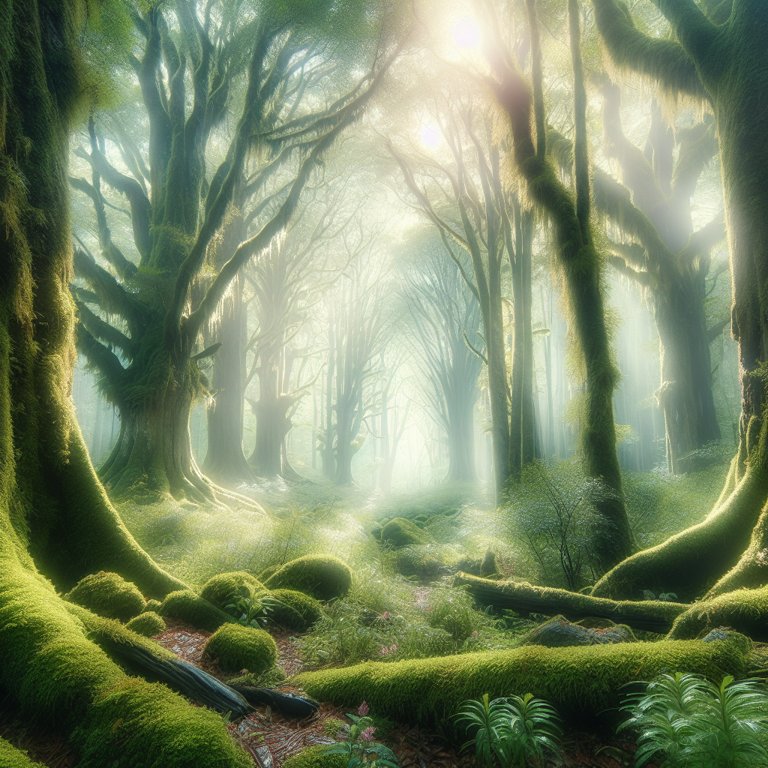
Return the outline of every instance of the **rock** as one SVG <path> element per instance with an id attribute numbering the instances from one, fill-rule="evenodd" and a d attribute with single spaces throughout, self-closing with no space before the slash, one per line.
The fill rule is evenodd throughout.
<path id="1" fill-rule="evenodd" d="M 609 626 L 593 627 L 571 622 L 561 616 L 556 616 L 531 631 L 525 638 L 523 645 L 538 645 L 552 648 L 556 647 L 579 646 L 633 642 L 637 639 L 630 629 L 624 625 L 610 624 Z"/>

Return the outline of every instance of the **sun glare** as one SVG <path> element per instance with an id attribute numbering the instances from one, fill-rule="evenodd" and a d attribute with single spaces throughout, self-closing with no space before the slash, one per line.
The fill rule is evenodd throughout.
<path id="1" fill-rule="evenodd" d="M 424 123 L 420 130 L 420 141 L 423 147 L 428 150 L 436 150 L 442 142 L 442 136 L 439 127 L 433 123 Z"/>
<path id="2" fill-rule="evenodd" d="M 468 14 L 463 14 L 454 23 L 452 27 L 452 34 L 453 40 L 457 48 L 463 53 L 471 53 L 480 51 L 482 41 L 482 35 L 480 27 L 476 19 L 472 16 Z"/>

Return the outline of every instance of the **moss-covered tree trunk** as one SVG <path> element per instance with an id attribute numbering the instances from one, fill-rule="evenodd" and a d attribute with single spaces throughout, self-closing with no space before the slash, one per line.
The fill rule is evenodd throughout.
<path id="1" fill-rule="evenodd" d="M 623 7 L 615 0 L 593 0 L 599 29 L 612 57 L 621 65 L 640 70 L 673 88 L 710 101 L 715 114 L 719 140 L 733 287 L 732 330 L 739 346 L 742 399 L 739 448 L 719 501 L 704 521 L 654 548 L 638 553 L 619 565 L 596 585 L 595 594 L 635 597 L 644 589 L 674 591 L 683 599 L 710 591 L 718 594 L 742 586 L 753 586 L 768 583 L 768 421 L 765 417 L 768 347 L 768 221 L 765 216 L 768 194 L 764 170 L 768 167 L 768 102 L 756 96 L 768 90 L 768 51 L 764 45 L 768 30 L 768 6 L 756 0 L 734 0 L 730 16 L 718 25 L 689 0 L 657 3 L 677 33 L 678 42 L 650 38 L 640 33 Z"/>
<path id="2" fill-rule="evenodd" d="M 208 744 L 211 764 L 244 768 L 249 759 L 229 741 L 222 721 L 190 706 L 164 688 L 129 678 L 92 642 L 82 622 L 72 614 L 43 573 L 64 589 L 84 574 L 101 569 L 117 570 L 137 583 L 146 594 L 160 596 L 181 585 L 152 562 L 129 535 L 110 504 L 92 468 L 75 420 L 70 394 L 74 353 L 74 312 L 69 290 L 72 262 L 66 163 L 70 122 L 84 85 L 80 79 L 84 64 L 79 55 L 87 4 L 71 0 L 30 0 L 24 3 L 0 2 L 0 248 L 3 254 L 0 288 L 0 656 L 0 695 L 24 717 L 61 730 L 71 741 L 82 768 L 137 765 L 144 759 L 163 765 L 195 764 L 200 737 Z M 172 739 L 169 717 L 176 729 Z M 152 718 L 141 715 L 151 708 Z"/>

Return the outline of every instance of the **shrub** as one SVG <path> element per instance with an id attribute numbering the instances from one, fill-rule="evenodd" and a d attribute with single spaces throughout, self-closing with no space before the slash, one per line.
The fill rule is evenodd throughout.
<path id="1" fill-rule="evenodd" d="M 160 615 L 153 611 L 147 611 L 130 620 L 127 624 L 127 628 L 139 634 L 147 637 L 151 637 L 159 634 L 166 629 L 166 624 L 164 620 Z"/>
<path id="2" fill-rule="evenodd" d="M 269 594 L 273 601 L 268 618 L 270 622 L 298 632 L 305 632 L 319 620 L 323 614 L 322 605 L 312 597 L 299 591 L 287 589 L 275 589 Z"/>
<path id="3" fill-rule="evenodd" d="M 244 669 L 257 674 L 265 671 L 275 664 L 277 656 L 277 647 L 271 636 L 266 631 L 234 624 L 228 624 L 219 628 L 208 640 L 204 649 L 204 655 L 215 659 L 222 670 L 228 672 L 236 672 Z"/>
<path id="4" fill-rule="evenodd" d="M 264 585 L 252 575 L 244 571 L 237 571 L 218 574 L 214 576 L 205 583 L 201 591 L 200 596 L 219 608 L 229 611 L 228 606 L 234 603 L 240 597 L 252 598 L 265 590 Z"/>
<path id="5" fill-rule="evenodd" d="M 768 692 L 763 683 L 755 680 L 736 681 L 727 675 L 718 686 L 697 674 L 661 674 L 649 684 L 645 691 L 628 697 L 623 708 L 631 717 L 620 726 L 620 730 L 629 729 L 638 732 L 637 767 L 661 759 L 668 768 L 684 768 L 688 766 L 727 766 L 731 768 L 745 768 L 768 764 L 768 751 L 765 745 L 768 738 Z"/>
<path id="6" fill-rule="evenodd" d="M 286 759 L 283 764 L 283 768 L 347 768 L 348 764 L 348 759 L 344 755 L 336 754 L 329 754 L 326 746 L 312 746 Z"/>
<path id="7" fill-rule="evenodd" d="M 558 714 L 550 704 L 529 694 L 522 696 L 501 697 L 491 700 L 488 694 L 484 694 L 482 699 L 465 701 L 454 718 L 472 735 L 462 748 L 474 747 L 476 759 L 481 768 L 495 768 L 498 764 L 503 768 L 525 768 L 529 766 L 542 766 L 546 756 L 556 757 L 560 750 L 559 745 L 561 730 Z"/>
<path id="8" fill-rule="evenodd" d="M 4 768 L 46 768 L 40 763 L 34 762 L 28 757 L 26 753 L 14 747 L 4 739 L 0 738 L 0 765 Z"/>
<path id="9" fill-rule="evenodd" d="M 342 561 L 335 557 L 327 555 L 308 555 L 288 562 L 276 571 L 267 581 L 267 585 L 270 589 L 279 588 L 294 589 L 308 594 L 320 600 L 330 600 L 343 596 L 349 591 L 352 581 L 352 573 L 349 567 Z"/>
<path id="10" fill-rule="evenodd" d="M 126 621 L 141 613 L 145 609 L 146 601 L 136 586 L 116 573 L 102 571 L 87 576 L 80 580 L 65 597 L 70 601 L 89 609 L 104 617 Z"/>
<path id="11" fill-rule="evenodd" d="M 224 624 L 233 621 L 232 616 L 213 605 L 190 590 L 179 590 L 168 594 L 161 605 L 160 613 L 164 616 L 179 620 L 198 628 L 210 631 L 214 631 Z"/>
<path id="12" fill-rule="evenodd" d="M 387 522 L 382 528 L 378 537 L 382 543 L 387 544 L 394 548 L 399 548 L 411 545 L 428 544 L 429 538 L 421 528 L 411 521 L 401 517 L 397 517 Z"/>

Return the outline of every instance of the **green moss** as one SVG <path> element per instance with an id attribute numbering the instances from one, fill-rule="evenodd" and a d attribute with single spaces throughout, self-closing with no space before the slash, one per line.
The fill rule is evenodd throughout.
<path id="1" fill-rule="evenodd" d="M 344 755 L 328 754 L 327 750 L 322 746 L 313 746 L 303 750 L 296 754 L 289 757 L 283 764 L 284 768 L 346 768 L 348 760 Z"/>
<path id="2" fill-rule="evenodd" d="M 442 562 L 435 554 L 432 545 L 408 545 L 397 552 L 395 563 L 396 571 L 404 576 L 427 580 L 435 579 L 440 573 L 444 566 Z"/>
<path id="3" fill-rule="evenodd" d="M 251 598 L 260 592 L 266 591 L 264 585 L 252 575 L 244 571 L 237 571 L 218 574 L 207 581 L 200 592 L 200 596 L 223 610 L 235 600 L 242 597 Z"/>
<path id="4" fill-rule="evenodd" d="M 348 667 L 302 673 L 290 681 L 319 700 L 352 707 L 365 699 L 377 713 L 411 723 L 429 724 L 443 721 L 453 715 L 462 701 L 489 693 L 492 697 L 530 692 L 550 702 L 564 717 L 577 721 L 591 721 L 606 710 L 618 706 L 622 687 L 634 681 L 649 680 L 664 671 L 687 670 L 719 680 L 727 673 L 738 675 L 745 670 L 746 652 L 741 644 L 728 640 L 708 643 L 697 641 L 665 641 L 552 649 L 532 646 L 508 650 L 386 663 L 369 662 Z"/>
<path id="5" fill-rule="evenodd" d="M 25 752 L 18 750 L 6 741 L 0 738 L 0 765 L 4 768 L 45 768 L 42 763 L 35 762 L 30 759 Z"/>
<path id="6" fill-rule="evenodd" d="M 271 636 L 263 630 L 227 623 L 211 635 L 204 648 L 204 655 L 216 660 L 221 670 L 229 672 L 235 672 L 245 669 L 254 673 L 264 672 L 275 664 L 277 656 L 277 647 Z"/>
<path id="7" fill-rule="evenodd" d="M 166 623 L 160 615 L 153 611 L 147 611 L 132 619 L 126 624 L 127 628 L 139 634 L 147 637 L 151 637 L 159 634 L 166 629 Z"/>
<path id="8" fill-rule="evenodd" d="M 267 585 L 270 589 L 281 588 L 294 589 L 308 594 L 320 600 L 329 600 L 343 596 L 349 591 L 352 581 L 352 573 L 349 567 L 342 561 L 335 557 L 327 555 L 308 555 L 288 562 L 275 572 L 267 581 Z"/>
<path id="9" fill-rule="evenodd" d="M 323 613 L 321 604 L 314 598 L 302 592 L 288 589 L 275 589 L 269 595 L 276 601 L 271 607 L 268 617 L 270 622 L 298 632 L 303 632 L 307 630 L 320 619 Z"/>
<path id="10" fill-rule="evenodd" d="M 79 581 L 65 597 L 70 601 L 87 608 L 104 617 L 126 621 L 136 616 L 143 611 L 146 605 L 146 601 L 136 586 L 122 578 L 118 573 L 101 571 L 94 574 L 90 574 Z"/>
<path id="11" fill-rule="evenodd" d="M 426 544 L 429 542 L 429 538 L 423 530 L 410 520 L 401 517 L 397 517 L 387 522 L 382 528 L 379 537 L 383 544 L 384 543 L 396 548 L 400 548 L 404 546 Z"/>
<path id="12" fill-rule="evenodd" d="M 158 612 L 161 605 L 161 601 L 154 599 L 148 599 L 144 610 L 147 611 Z"/>
<path id="13" fill-rule="evenodd" d="M 214 631 L 224 624 L 233 621 L 232 617 L 228 614 L 190 590 L 180 590 L 168 594 L 161 605 L 160 612 L 162 616 L 179 620 L 198 628 L 210 631 Z"/>
<path id="14" fill-rule="evenodd" d="M 694 638 L 712 629 L 719 627 L 728 627 L 746 635 L 756 641 L 768 642 L 768 586 L 755 589 L 745 589 L 735 590 L 719 596 L 693 604 L 686 612 L 680 615 L 674 623 L 668 637 L 678 639 Z"/>
<path id="15" fill-rule="evenodd" d="M 279 564 L 273 564 L 269 566 L 262 570 L 259 574 L 259 578 L 261 582 L 265 583 L 283 566 Z"/>
<path id="16" fill-rule="evenodd" d="M 252 768 L 252 761 L 231 739 L 221 718 L 208 710 L 190 707 L 184 699 L 163 686 L 150 684 L 138 679 L 126 678 L 92 707 L 82 725 L 73 735 L 82 756 L 77 768 L 137 768 L 188 768 L 200 766 L 207 768 Z"/>

